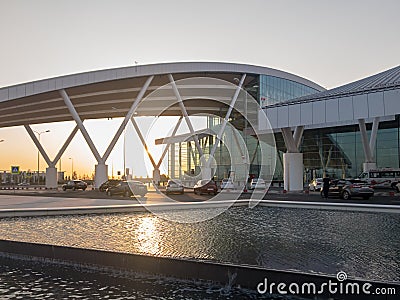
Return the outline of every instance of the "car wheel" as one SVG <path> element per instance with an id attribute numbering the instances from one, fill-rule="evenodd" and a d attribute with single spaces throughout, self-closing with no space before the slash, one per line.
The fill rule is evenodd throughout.
<path id="1" fill-rule="evenodd" d="M 66 191 L 66 187 L 63 187 L 62 190 L 65 191 Z"/>
<path id="2" fill-rule="evenodd" d="M 342 194 L 342 198 L 345 200 L 349 200 L 351 197 L 349 192 L 348 191 L 344 191 Z"/>

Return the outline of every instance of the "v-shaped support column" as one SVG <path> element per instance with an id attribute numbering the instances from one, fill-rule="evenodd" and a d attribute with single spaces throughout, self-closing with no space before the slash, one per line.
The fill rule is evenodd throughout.
<path id="1" fill-rule="evenodd" d="M 157 164 L 156 164 L 154 159 L 148 148 L 148 146 L 140 130 L 140 129 L 135 120 L 132 116 L 131 121 L 131 122 L 149 158 L 152 164 L 153 168 L 153 179 L 154 183 L 158 185 L 160 181 L 160 169 L 159 169 L 171 143 L 168 143 L 165 148 Z M 181 123 L 183 117 L 180 117 L 178 121 L 173 130 L 171 137 L 174 137 Z"/>
<path id="2" fill-rule="evenodd" d="M 57 188 L 57 168 L 55 167 L 57 163 L 74 137 L 78 130 L 78 126 L 75 127 L 61 148 L 56 156 L 52 162 L 42 146 L 40 142 L 29 125 L 24 125 L 25 128 L 38 149 L 42 156 L 45 160 L 48 166 L 46 169 L 46 188 L 50 189 Z"/>
<path id="3" fill-rule="evenodd" d="M 366 128 L 365 119 L 360 119 L 358 120 L 360 132 L 361 134 L 361 139 L 364 151 L 365 158 L 365 162 L 363 164 L 363 171 L 365 172 L 371 170 L 369 169 L 374 169 L 377 167 L 374 156 L 375 149 L 378 129 L 379 125 L 380 118 L 379 117 L 375 117 L 373 121 L 370 139 L 368 142 L 368 137 Z"/>
<path id="4" fill-rule="evenodd" d="M 59 91 L 68 109 L 76 123 L 91 151 L 96 159 L 98 163 L 95 167 L 95 188 L 97 188 L 104 182 L 108 180 L 108 169 L 105 163 L 124 129 L 125 129 L 126 125 L 131 118 L 134 114 L 143 97 L 154 77 L 155 76 L 150 76 L 146 81 L 121 124 L 114 137 L 108 147 L 103 156 L 100 155 L 87 131 L 83 124 L 83 121 L 82 121 L 66 91 L 63 89 Z"/>

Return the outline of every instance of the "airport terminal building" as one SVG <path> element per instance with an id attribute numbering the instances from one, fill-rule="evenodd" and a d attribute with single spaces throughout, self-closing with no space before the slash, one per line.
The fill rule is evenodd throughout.
<path id="1" fill-rule="evenodd" d="M 48 165 L 46 172 L 46 187 L 55 187 L 57 183 L 57 173 L 56 164 L 79 129 L 97 161 L 95 168 L 95 186 L 98 186 L 108 178 L 107 159 L 128 123 L 140 116 L 181 116 L 180 122 L 185 122 L 191 130 L 188 116 L 203 115 L 207 117 L 207 128 L 200 131 L 192 131 L 187 135 L 172 135 L 155 142 L 165 145 L 165 156 L 168 161 L 168 175 L 172 178 L 201 175 L 206 177 L 211 175 L 218 180 L 226 178 L 233 169 L 226 157 L 234 155 L 246 162 L 248 172 L 252 177 L 264 176 L 260 168 L 263 152 L 259 150 L 258 136 L 274 133 L 274 157 L 267 158 L 276 162 L 269 180 L 284 180 L 286 190 L 300 190 L 310 179 L 326 175 L 339 178 L 354 177 L 364 170 L 381 167 L 399 168 L 400 138 L 399 125 L 400 103 L 400 66 L 332 90 L 326 90 L 316 83 L 296 75 L 270 68 L 242 64 L 193 62 L 146 65 L 82 73 L 27 83 L 0 89 L 0 127 L 24 126 Z M 76 126 L 52 160 L 44 150 L 31 128 L 32 124 L 57 122 L 76 121 Z M 121 118 L 121 125 L 104 154 L 99 153 L 84 125 L 84 119 Z M 233 128 L 247 147 L 249 154 L 235 153 L 224 145 L 222 135 L 228 135 L 228 128 Z M 154 180 L 160 177 L 159 164 L 152 158 Z M 212 166 L 201 161 L 205 154 L 216 159 Z M 136 131 L 142 138 L 142 146 L 148 147 L 141 133 Z M 239 160 L 234 166 L 244 165 Z M 258 105 L 248 101 L 251 97 Z M 238 140 L 234 133 L 231 140 Z"/>

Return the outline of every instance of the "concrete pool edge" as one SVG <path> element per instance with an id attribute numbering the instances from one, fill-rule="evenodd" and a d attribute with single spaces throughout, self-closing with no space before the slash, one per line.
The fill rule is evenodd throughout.
<path id="1" fill-rule="evenodd" d="M 157 257 L 146 255 L 115 252 L 101 250 L 77 248 L 24 242 L 5 240 L 0 240 L 0 256 L 11 258 L 24 256 L 28 259 L 38 259 L 57 264 L 81 264 L 83 268 L 89 266 L 114 269 L 135 272 L 142 274 L 158 275 L 187 280 L 201 280 L 214 282 L 229 286 L 238 286 L 257 291 L 257 284 L 264 282 L 267 277 L 269 283 L 295 283 L 299 285 L 310 283 L 320 286 L 329 281 L 338 282 L 335 276 L 322 275 L 290 271 L 273 270 L 255 266 L 232 264 L 181 258 Z M 395 288 L 397 293 L 400 293 L 400 283 L 394 282 L 383 282 L 355 279 L 350 279 L 345 282 L 357 283 L 361 285 L 368 283 L 372 284 L 374 288 Z M 385 298 L 368 297 L 365 295 L 343 295 L 335 295 L 335 299 L 396 299 L 391 297 Z M 328 292 L 317 296 L 330 297 Z M 312 295 L 302 295 L 307 297 Z"/>

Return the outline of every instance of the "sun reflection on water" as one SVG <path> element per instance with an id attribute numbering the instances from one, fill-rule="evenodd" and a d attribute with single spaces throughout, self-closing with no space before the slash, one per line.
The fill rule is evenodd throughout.
<path id="1" fill-rule="evenodd" d="M 159 233 L 157 225 L 157 219 L 153 217 L 144 217 L 139 220 L 139 223 L 135 231 L 135 234 L 139 243 L 137 246 L 139 251 L 150 254 L 158 254 L 160 251 L 159 237 Z"/>

